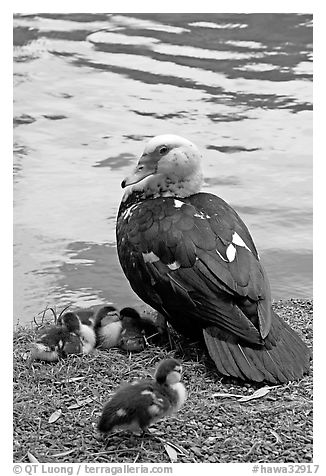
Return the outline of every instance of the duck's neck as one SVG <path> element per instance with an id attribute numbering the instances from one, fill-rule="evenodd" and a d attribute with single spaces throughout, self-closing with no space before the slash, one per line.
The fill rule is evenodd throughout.
<path id="1" fill-rule="evenodd" d="M 127 188 L 122 199 L 119 211 L 119 215 L 129 208 L 129 207 L 147 199 L 153 199 L 163 197 L 185 198 L 199 192 L 201 188 L 203 177 L 201 171 L 198 171 L 187 178 L 180 180 L 176 180 L 167 176 L 156 175 L 148 177 L 140 182 L 132 185 Z"/>

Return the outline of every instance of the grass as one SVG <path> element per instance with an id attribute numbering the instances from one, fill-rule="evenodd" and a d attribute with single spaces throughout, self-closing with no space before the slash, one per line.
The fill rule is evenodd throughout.
<path id="1" fill-rule="evenodd" d="M 117 349 L 106 351 L 95 351 L 92 355 L 70 357 L 57 363 L 34 362 L 31 366 L 26 358 L 30 345 L 35 335 L 35 326 L 18 327 L 14 333 L 14 462 L 33 462 L 33 457 L 42 463 L 77 462 L 100 463 L 108 462 L 143 463 L 194 462 L 260 462 L 264 463 L 281 462 L 307 463 L 313 460 L 312 431 L 313 416 L 312 409 L 312 371 L 300 381 L 272 388 L 268 394 L 258 399 L 240 403 L 237 398 L 213 396 L 217 393 L 249 395 L 263 385 L 245 384 L 219 377 L 205 351 L 196 344 L 173 333 L 173 349 L 168 345 L 161 347 L 148 347 L 143 353 L 128 355 Z M 104 403 L 121 382 L 151 376 L 158 361 L 168 357 L 182 358 L 184 371 L 183 380 L 188 392 L 188 399 L 177 415 L 157 423 L 151 428 L 152 434 L 141 437 L 118 431 L 105 438 L 97 434 L 96 423 Z M 312 348 L 312 301 L 292 300 L 273 304 L 275 309 L 299 334 Z"/>

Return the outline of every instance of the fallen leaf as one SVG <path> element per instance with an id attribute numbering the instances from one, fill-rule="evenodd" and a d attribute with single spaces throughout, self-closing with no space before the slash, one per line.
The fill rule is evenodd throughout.
<path id="1" fill-rule="evenodd" d="M 48 420 L 48 423 L 53 423 L 59 419 L 62 413 L 62 411 L 63 410 L 59 409 L 55 411 L 50 415 L 50 416 Z"/>
<path id="2" fill-rule="evenodd" d="M 163 433 L 161 431 L 160 433 L 157 429 L 153 428 L 151 430 L 150 428 L 150 433 L 154 435 L 154 437 L 160 441 L 165 445 L 166 444 L 173 448 L 174 449 L 181 454 L 185 456 L 189 455 L 189 452 L 184 448 L 183 447 L 171 442 L 168 442 L 159 436 L 158 435 Z"/>
<path id="3" fill-rule="evenodd" d="M 189 453 L 186 449 L 174 443 L 170 442 L 167 443 L 167 444 L 178 452 L 184 455 L 188 455 Z"/>
<path id="4" fill-rule="evenodd" d="M 88 404 L 93 402 L 93 398 L 89 397 L 88 398 L 82 401 L 79 401 L 74 404 L 70 405 L 68 408 L 69 410 L 76 409 L 80 408 Z"/>
<path id="5" fill-rule="evenodd" d="M 216 393 L 211 395 L 213 396 L 211 397 L 230 397 L 243 398 L 243 395 L 227 393 Z"/>
<path id="6" fill-rule="evenodd" d="M 76 449 L 72 449 L 70 450 L 69 450 L 65 452 L 54 454 L 49 456 L 54 457 L 65 456 L 72 453 L 76 451 Z"/>
<path id="7" fill-rule="evenodd" d="M 182 454 L 185 455 L 189 455 L 189 452 L 184 448 L 183 447 L 176 444 L 169 443 L 169 444 Z"/>
<path id="8" fill-rule="evenodd" d="M 178 458 L 178 456 L 176 451 L 173 447 L 168 444 L 166 444 L 164 445 L 165 451 L 166 451 L 168 455 L 170 460 L 172 463 L 177 462 Z"/>
<path id="9" fill-rule="evenodd" d="M 39 463 L 39 461 L 37 459 L 32 453 L 28 452 L 27 454 L 29 462 L 32 463 Z"/>
<path id="10" fill-rule="evenodd" d="M 239 402 L 243 402 L 250 401 L 250 400 L 260 398 L 264 396 L 268 393 L 270 392 L 270 390 L 274 387 L 263 387 L 259 389 L 252 394 L 247 396 L 245 396 L 239 399 Z"/>

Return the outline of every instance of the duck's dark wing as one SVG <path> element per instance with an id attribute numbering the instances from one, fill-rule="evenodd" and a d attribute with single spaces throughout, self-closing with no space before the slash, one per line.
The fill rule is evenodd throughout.
<path id="1" fill-rule="evenodd" d="M 117 224 L 117 244 L 120 263 L 132 287 L 139 297 L 163 314 L 180 331 L 197 335 L 202 332 L 209 352 L 221 373 L 255 381 L 283 382 L 300 377 L 309 366 L 309 351 L 297 335 L 272 311 L 269 283 L 248 230 L 234 210 L 222 200 L 211 194 L 200 193 L 184 199 L 162 198 L 147 200 L 120 208 Z"/>
<path id="2" fill-rule="evenodd" d="M 219 198 L 209 194 L 198 194 L 181 201 L 170 198 L 162 198 L 143 202 L 129 214 L 125 212 L 126 220 L 122 214 L 118 222 L 118 247 L 121 263 L 132 286 L 141 297 L 148 294 L 171 314 L 171 308 L 183 306 L 192 315 L 197 308 L 202 312 L 196 317 L 202 327 L 215 325 L 222 330 L 236 335 L 249 342 L 260 343 L 270 330 L 271 319 L 269 286 L 264 271 L 260 264 L 255 246 L 246 227 L 234 210 Z"/>

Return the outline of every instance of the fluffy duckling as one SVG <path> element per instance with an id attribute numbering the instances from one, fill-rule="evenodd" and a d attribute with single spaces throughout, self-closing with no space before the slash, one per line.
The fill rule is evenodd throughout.
<path id="1" fill-rule="evenodd" d="M 74 334 L 80 338 L 81 342 L 81 348 L 82 354 L 89 354 L 95 348 L 96 340 L 96 336 L 93 328 L 85 324 L 83 324 L 77 314 L 73 312 L 67 312 L 61 317 L 62 325 L 64 330 Z M 76 342 L 72 345 L 76 346 Z"/>
<path id="2" fill-rule="evenodd" d="M 90 327 L 94 327 L 95 310 L 91 308 L 92 309 L 80 309 L 76 311 L 75 312 L 80 320 L 82 324 L 84 324 Z"/>
<path id="3" fill-rule="evenodd" d="M 35 341 L 31 347 L 31 356 L 30 354 L 31 361 L 35 360 L 39 360 L 49 362 L 53 362 L 58 361 L 61 356 L 65 340 L 65 332 L 61 326 L 52 325 L 50 326 L 42 327 L 39 331 Z"/>
<path id="4" fill-rule="evenodd" d="M 65 357 L 68 355 L 76 355 L 83 354 L 83 342 L 80 336 L 74 333 L 70 332 L 69 332 L 67 337 L 65 340 L 62 352 Z"/>
<path id="5" fill-rule="evenodd" d="M 145 432 L 150 425 L 162 418 L 178 411 L 184 403 L 186 399 L 186 390 L 184 386 L 181 382 L 181 377 L 182 367 L 179 361 L 172 359 L 167 359 L 160 362 L 155 373 L 154 379 L 146 379 L 130 383 L 120 387 L 109 401 L 104 406 L 98 425 L 99 432 L 107 433 L 118 428 Z"/>
<path id="6" fill-rule="evenodd" d="M 168 337 L 167 323 L 166 319 L 163 315 L 156 311 L 144 309 L 140 316 L 145 334 L 146 338 L 150 343 L 156 344 L 162 344 L 167 341 Z"/>
<path id="7" fill-rule="evenodd" d="M 95 315 L 94 322 L 94 330 L 96 334 L 97 346 L 103 349 L 108 349 L 119 345 L 122 328 L 122 324 L 120 318 L 119 312 L 115 307 L 110 305 L 107 305 L 100 308 Z"/>
<path id="8" fill-rule="evenodd" d="M 120 343 L 120 347 L 124 350 L 130 352 L 140 352 L 145 349 L 146 343 L 144 335 L 145 333 L 143 323 L 139 314 L 135 309 L 129 307 L 125 307 L 120 312 L 120 316 L 122 324 L 122 329 Z"/>

